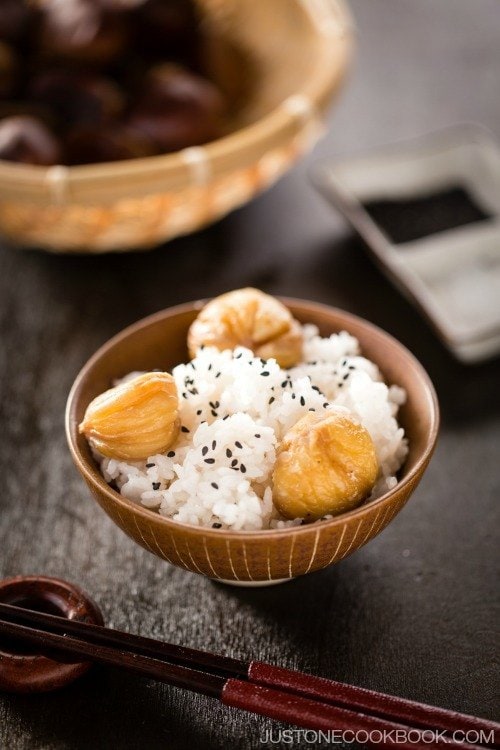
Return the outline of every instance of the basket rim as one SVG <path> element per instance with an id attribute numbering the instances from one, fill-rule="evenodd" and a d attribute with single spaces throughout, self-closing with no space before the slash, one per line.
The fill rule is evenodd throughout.
<path id="1" fill-rule="evenodd" d="M 323 114 L 332 95 L 340 85 L 350 61 L 353 44 L 353 22 L 351 13 L 344 0 L 322 0 L 323 12 L 330 12 L 329 23 L 323 26 L 308 4 L 302 0 L 294 0 L 302 10 L 320 44 L 314 69 L 302 89 L 295 92 L 257 121 L 204 145 L 193 147 L 172 153 L 120 161 L 86 165 L 45 167 L 15 164 L 0 159 L 0 188 L 5 196 L 14 194 L 18 200 L 51 199 L 60 202 L 73 202 L 91 192 L 94 197 L 101 191 L 112 200 L 115 186 L 119 195 L 123 193 L 123 180 L 135 180 L 134 190 L 128 184 L 128 192 L 150 194 L 193 184 L 206 185 L 212 178 L 225 175 L 234 170 L 236 161 L 238 169 L 252 165 L 265 154 L 287 143 Z"/>

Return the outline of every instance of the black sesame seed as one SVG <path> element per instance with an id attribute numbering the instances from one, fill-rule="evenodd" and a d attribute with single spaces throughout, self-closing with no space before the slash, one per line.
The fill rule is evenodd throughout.
<path id="1" fill-rule="evenodd" d="M 236 441 L 235 444 L 236 447 L 240 449 L 244 448 L 243 447 L 242 444 L 238 441 Z"/>
<path id="2" fill-rule="evenodd" d="M 189 433 L 190 431 L 186 426 L 182 426 L 181 429 L 181 431 L 185 433 Z"/>
<path id="3" fill-rule="evenodd" d="M 209 459 L 204 459 L 204 462 L 208 464 L 213 464 L 215 463 L 215 459 L 211 458 L 207 458 Z"/>
<path id="4" fill-rule="evenodd" d="M 161 484 L 160 482 L 153 482 L 152 485 L 153 490 L 158 490 L 160 488 Z"/>
<path id="5" fill-rule="evenodd" d="M 203 446 L 202 451 L 202 456 L 205 456 L 208 452 L 208 446 Z"/>
<path id="6" fill-rule="evenodd" d="M 275 397 L 271 397 L 269 400 L 268 404 L 270 405 L 275 401 Z"/>
<path id="7" fill-rule="evenodd" d="M 286 380 L 281 383 L 281 387 L 284 388 L 287 386 L 287 382 L 289 381 Z"/>
<path id="8" fill-rule="evenodd" d="M 311 408 L 313 407 L 309 408 L 310 413 L 311 412 L 315 412 L 315 408 Z"/>
<path id="9" fill-rule="evenodd" d="M 212 445 L 212 450 L 215 450 L 216 446 L 216 442 L 217 441 L 213 440 Z"/>
<path id="10" fill-rule="evenodd" d="M 255 436 L 256 438 L 260 438 L 261 436 L 261 435 L 257 433 L 256 435 L 255 433 Z"/>
<path id="11" fill-rule="evenodd" d="M 301 396 L 300 399 L 300 403 L 303 407 L 305 404 L 305 400 L 303 396 Z"/>
<path id="12" fill-rule="evenodd" d="M 271 374 L 268 371 L 264 371 L 260 373 L 262 377 L 263 376 L 268 376 Z"/>
<path id="13" fill-rule="evenodd" d="M 329 404 L 330 403 L 327 402 L 323 403 L 323 408 L 328 408 Z"/>
<path id="14" fill-rule="evenodd" d="M 237 459 L 233 459 L 231 463 L 231 468 L 235 467 L 238 463 L 238 460 Z"/>
<path id="15" fill-rule="evenodd" d="M 341 388 L 343 386 L 343 382 L 339 382 L 341 383 L 338 383 L 338 387 Z"/>
<path id="16" fill-rule="evenodd" d="M 224 421 L 228 419 L 229 417 L 229 415 L 226 415 L 224 416 L 222 421 Z"/>
<path id="17" fill-rule="evenodd" d="M 343 379 L 344 381 L 348 379 L 350 373 L 345 373 L 347 374 L 343 375 Z"/>
<path id="18" fill-rule="evenodd" d="M 209 372 L 212 368 L 212 364 L 211 362 L 208 366 L 208 370 Z"/>
<path id="19" fill-rule="evenodd" d="M 184 392 L 183 391 L 182 396 L 185 400 L 187 398 L 187 394 L 188 393 Z"/>
<path id="20" fill-rule="evenodd" d="M 215 402 L 209 401 L 209 406 L 213 408 L 216 408 L 216 404 Z"/>
<path id="21" fill-rule="evenodd" d="M 211 413 L 213 417 L 217 417 L 218 416 L 217 412 L 213 409 L 212 408 Z"/>
<path id="22" fill-rule="evenodd" d="M 244 464 L 241 464 L 240 466 L 240 470 L 242 473 L 246 473 L 246 468 Z"/>
<path id="23" fill-rule="evenodd" d="M 151 468 L 155 466 L 155 463 L 146 463 L 146 468 Z"/>
<path id="24" fill-rule="evenodd" d="M 236 355 L 235 359 L 240 359 L 242 357 L 242 353 L 241 352 L 237 355 Z"/>
<path id="25" fill-rule="evenodd" d="M 219 378 L 221 374 L 220 370 L 215 376 L 215 378 Z"/>
<path id="26" fill-rule="evenodd" d="M 218 490 L 219 488 L 217 483 L 213 482 L 212 481 L 211 485 L 214 489 Z"/>
<path id="27" fill-rule="evenodd" d="M 213 528 L 217 529 L 222 528 L 222 524 L 220 523 L 213 523 L 212 525 L 212 529 Z"/>
<path id="28" fill-rule="evenodd" d="M 296 394 L 294 393 L 293 392 L 291 396 L 293 400 L 294 399 L 296 398 Z"/>
<path id="29" fill-rule="evenodd" d="M 232 452 L 228 447 L 226 450 L 226 456 L 229 458 L 233 457 L 232 456 Z"/>
<path id="30" fill-rule="evenodd" d="M 355 370 L 356 369 L 354 365 L 350 365 L 348 369 L 351 371 Z"/>
<path id="31" fill-rule="evenodd" d="M 196 413 L 198 417 L 199 416 L 202 414 L 202 410 L 200 409 L 199 411 L 198 409 Z"/>
<path id="32" fill-rule="evenodd" d="M 167 453 L 167 457 L 171 458 L 175 457 L 175 451 L 170 451 Z"/>

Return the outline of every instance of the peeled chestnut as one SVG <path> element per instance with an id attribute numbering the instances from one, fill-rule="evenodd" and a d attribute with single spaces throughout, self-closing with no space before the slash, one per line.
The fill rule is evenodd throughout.
<path id="1" fill-rule="evenodd" d="M 332 409 L 323 414 L 309 413 L 302 417 L 285 435 L 278 449 L 273 476 L 273 502 L 285 518 L 303 518 L 314 521 L 326 514 L 338 514 L 356 507 L 372 490 L 378 474 L 378 463 L 373 441 L 367 430 L 351 415 Z"/>
<path id="2" fill-rule="evenodd" d="M 289 368 L 302 359 L 303 337 L 301 326 L 288 309 L 277 299 L 254 288 L 245 288 L 228 292 L 213 299 L 204 306 L 189 328 L 187 341 L 190 356 L 194 358 L 201 347 L 212 346 L 221 351 L 243 346 L 252 350 L 255 355 L 263 359 L 274 358 L 281 367 Z"/>
<path id="3" fill-rule="evenodd" d="M 56 164 L 60 161 L 60 150 L 59 143 L 50 131 L 37 119 L 26 116 L 6 118 L 0 122 L 0 159 L 20 163 L 44 166 L 50 166 Z"/>
<path id="4" fill-rule="evenodd" d="M 154 148 L 151 143 L 117 124 L 113 124 L 104 128 L 90 127 L 75 130 L 67 137 L 65 156 L 65 163 L 72 165 L 118 161 L 149 156 L 155 153 Z"/>
<path id="5" fill-rule="evenodd" d="M 71 61 L 101 65 L 115 61 L 125 49 L 127 42 L 127 30 L 122 18 L 115 14 L 105 13 L 91 0 L 45 0 L 40 30 L 40 43 L 42 52 L 47 56 L 66 59 Z"/>
<path id="6" fill-rule="evenodd" d="M 143 89 L 129 119 L 129 125 L 135 131 L 155 141 L 163 151 L 173 151 L 204 143 L 220 136 L 220 124 L 224 106 L 221 94 L 211 82 L 194 74 L 179 66 L 171 64 L 162 64 L 150 70 L 144 82 Z"/>
<path id="7" fill-rule="evenodd" d="M 29 92 L 34 101 L 50 106 L 65 128 L 75 125 L 83 126 L 103 123 L 119 116 L 123 111 L 125 104 L 125 98 L 119 87 L 110 79 L 98 75 L 51 70 L 40 74 L 33 79 Z"/>

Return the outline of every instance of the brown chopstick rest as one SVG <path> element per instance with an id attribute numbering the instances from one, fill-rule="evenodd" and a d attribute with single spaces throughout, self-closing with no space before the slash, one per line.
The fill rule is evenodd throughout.
<path id="1" fill-rule="evenodd" d="M 61 688 L 84 674 L 91 666 L 90 662 L 73 662 L 62 656 L 50 657 L 38 654 L 25 645 L 0 637 L 0 690 L 20 693 L 43 692 Z M 101 625 L 103 621 L 102 613 L 95 603 L 79 589 L 68 582 L 55 578 L 39 576 L 20 576 L 0 581 L 0 602 L 36 610 L 66 618 Z"/>

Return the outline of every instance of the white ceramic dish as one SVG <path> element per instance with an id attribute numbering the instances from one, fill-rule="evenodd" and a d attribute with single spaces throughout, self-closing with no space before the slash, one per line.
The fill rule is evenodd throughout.
<path id="1" fill-rule="evenodd" d="M 479 362 L 500 352 L 500 148 L 490 133 L 480 125 L 462 124 L 409 141 L 386 147 L 375 153 L 320 165 L 312 175 L 313 182 L 323 195 L 341 211 L 364 241 L 374 258 L 393 282 L 421 309 L 443 341 L 456 357 L 466 363 Z M 364 208 L 363 204 L 376 200 L 401 200 L 425 197 L 455 187 L 463 188 L 488 218 L 434 234 L 409 242 L 395 244 Z"/>

